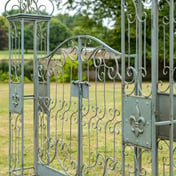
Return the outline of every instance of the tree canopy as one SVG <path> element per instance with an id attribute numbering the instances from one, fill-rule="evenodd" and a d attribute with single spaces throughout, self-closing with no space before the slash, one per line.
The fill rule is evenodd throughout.
<path id="1" fill-rule="evenodd" d="M 77 10 L 75 11 L 80 12 L 84 15 L 87 14 L 92 17 L 93 17 L 97 20 L 101 20 L 104 18 L 115 18 L 119 16 L 120 14 L 121 1 L 119 0 L 114 0 L 110 1 L 104 0 L 81 0 L 77 1 L 73 0 L 67 0 L 63 5 L 67 7 L 67 9 Z M 57 7 L 59 8 L 62 2 L 62 0 L 57 0 Z"/>
<path id="2" fill-rule="evenodd" d="M 7 19 L 3 16 L 0 16 L 0 49 L 2 49 L 7 48 L 8 44 L 8 23 Z"/>
<path id="3" fill-rule="evenodd" d="M 71 30 L 56 17 L 53 17 L 50 22 L 50 48 L 51 50 L 55 48 L 56 46 L 69 37 L 73 35 L 72 34 Z"/>

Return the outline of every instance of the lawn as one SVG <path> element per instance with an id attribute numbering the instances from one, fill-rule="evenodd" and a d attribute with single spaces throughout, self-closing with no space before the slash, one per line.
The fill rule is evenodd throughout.
<path id="1" fill-rule="evenodd" d="M 0 50 L 0 60 L 8 60 L 9 58 L 9 51 L 7 50 Z M 25 55 L 25 60 L 29 60 L 33 59 L 33 51 L 32 50 L 28 50 L 27 54 L 26 52 Z"/>
<path id="2" fill-rule="evenodd" d="M 8 106 L 8 84 L 0 84 L 0 142 L 1 140 L 0 149 L 0 175 L 2 175 L 6 176 L 8 171 Z"/>
<path id="3" fill-rule="evenodd" d="M 7 176 L 8 174 L 8 121 L 8 84 L 0 83 L 0 137 L 1 141 L 0 150 L 0 175 Z M 25 134 L 24 132 L 25 140 L 25 166 L 32 166 L 33 164 L 33 109 L 33 103 L 31 100 L 25 102 L 25 113 L 24 117 L 25 125 Z M 118 126 L 119 132 L 115 138 L 116 142 L 115 151 L 114 148 L 114 140 L 113 136 L 111 132 L 112 129 L 110 125 L 107 132 L 107 137 L 105 142 L 105 132 L 103 129 L 99 131 L 99 140 L 98 138 L 99 151 L 103 153 L 105 149 L 104 144 L 107 143 L 107 147 L 106 149 L 107 155 L 113 155 L 113 149 L 117 160 L 120 160 L 121 154 L 121 128 L 122 127 Z M 166 142 L 160 142 L 159 152 L 159 172 L 161 176 L 165 169 L 165 174 L 168 175 L 169 168 L 168 165 L 169 160 L 168 155 L 169 157 L 168 147 Z M 60 115 L 62 116 L 62 111 L 61 111 L 57 122 L 60 123 L 60 128 L 58 131 L 58 135 L 62 134 L 62 126 L 64 129 L 64 134 L 68 134 L 62 138 L 67 142 L 70 140 L 69 137 L 69 129 L 70 125 L 67 118 L 65 118 L 64 122 L 61 120 Z M 72 132 L 72 145 L 71 154 L 73 158 L 77 159 L 77 125 L 75 122 Z M 126 147 L 126 168 L 128 169 L 128 173 L 133 171 L 133 147 Z M 88 129 L 85 124 L 83 132 L 83 141 L 84 149 L 83 147 L 84 155 L 84 161 L 89 159 L 88 151 L 87 153 L 85 152 L 89 150 L 88 135 Z M 143 163 L 147 172 L 147 176 L 151 176 L 151 164 L 150 151 L 143 151 Z M 106 97 L 107 107 L 113 107 L 113 101 L 112 90 L 113 86 L 111 83 L 107 83 L 106 88 Z M 98 84 L 97 89 L 97 102 L 100 106 L 104 101 L 104 89 L 103 84 Z M 90 151 L 93 152 L 96 150 L 96 130 L 93 128 L 92 127 L 90 136 Z M 116 99 L 116 105 L 121 112 L 121 86 L 118 82 L 116 85 L 116 91 L 115 95 Z M 91 83 L 90 92 L 90 104 L 95 104 L 95 95 L 94 93 L 95 87 L 94 83 Z M 33 95 L 33 84 L 29 83 L 25 85 L 25 95 Z M 69 100 L 70 94 L 69 84 L 65 84 L 65 99 Z M 51 119 L 51 123 L 53 128 L 51 128 L 51 136 L 55 136 L 55 123 L 54 119 Z M 51 88 L 52 92 L 51 95 L 53 98 L 56 96 L 55 91 L 55 85 L 51 83 Z M 98 172 L 102 173 L 102 166 L 97 167 Z M 62 91 L 62 85 L 58 85 L 58 89 Z M 59 154 L 64 158 L 64 151 Z M 59 99 L 62 98 L 62 94 L 58 94 Z M 57 165 L 57 161 L 54 161 L 53 166 Z M 66 112 L 65 117 L 70 114 Z M 75 97 L 73 101 L 78 101 Z M 87 103 L 84 99 L 83 103 L 86 104 Z M 102 122 L 99 127 L 103 127 Z M 114 175 L 113 171 L 110 175 Z M 100 116 L 103 115 L 101 111 Z M 96 124 L 92 124 L 93 127 Z M 109 167 L 113 167 L 110 164 Z M 57 168 L 61 168 L 58 165 Z M 93 110 L 91 113 L 94 114 Z M 101 173 L 97 176 L 102 175 Z M 121 118 L 120 116 L 117 118 Z"/>

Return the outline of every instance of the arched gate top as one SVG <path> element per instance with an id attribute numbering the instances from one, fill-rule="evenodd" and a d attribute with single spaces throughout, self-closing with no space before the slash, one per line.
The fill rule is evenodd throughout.
<path id="1" fill-rule="evenodd" d="M 122 79 L 120 71 L 119 60 L 121 59 L 122 53 L 112 48 L 100 40 L 92 36 L 86 35 L 79 35 L 67 39 L 58 45 L 49 55 L 39 58 L 40 62 L 44 61 L 45 63 L 45 68 L 49 74 L 49 75 L 53 75 L 54 70 L 53 70 L 55 66 L 64 67 L 65 63 L 66 63 L 66 59 L 69 59 L 73 61 L 78 61 L 78 57 L 79 58 L 84 62 L 91 60 L 93 61 L 94 67 L 99 68 L 105 66 L 109 71 L 109 78 L 114 80 L 117 76 L 121 81 Z M 135 54 L 128 55 L 124 54 L 125 57 L 131 57 L 135 58 Z M 111 61 L 115 64 L 112 65 L 108 65 L 112 62 Z"/>
<path id="2" fill-rule="evenodd" d="M 72 49 L 78 49 L 78 43 L 75 45 L 74 41 L 78 41 L 80 38 L 82 42 L 82 51 L 85 52 L 91 52 L 91 53 L 90 57 L 98 51 L 103 50 L 112 54 L 118 57 L 119 59 L 122 55 L 122 53 L 121 52 L 116 50 L 112 48 L 108 45 L 99 39 L 95 37 L 88 35 L 77 35 L 79 36 L 74 36 L 67 39 L 60 43 L 54 50 L 50 52 L 50 54 L 39 59 L 49 58 L 51 59 L 53 55 L 57 53 L 57 51 L 62 50 L 62 52 L 65 48 L 63 47 L 67 45 L 71 45 L 69 46 L 74 48 Z M 129 54 L 124 54 L 125 57 L 132 57 L 132 58 L 136 57 L 136 54 L 132 54 L 128 55 Z M 95 47 L 91 47 L 95 44 L 96 42 L 96 46 Z M 95 43 L 93 44 L 91 46 L 91 43 Z"/>

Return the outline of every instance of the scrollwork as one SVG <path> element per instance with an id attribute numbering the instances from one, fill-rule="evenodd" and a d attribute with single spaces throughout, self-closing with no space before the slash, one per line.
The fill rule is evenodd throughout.
<path id="1" fill-rule="evenodd" d="M 146 77 L 147 75 L 147 71 L 144 67 L 140 67 L 137 71 L 133 66 L 129 66 L 128 68 L 127 66 L 127 73 L 126 73 L 128 78 L 125 82 L 125 94 L 128 96 L 132 95 L 135 92 L 136 88 L 139 92 L 141 96 L 146 97 L 146 98 L 151 96 L 152 92 L 151 87 L 152 86 L 148 84 L 146 87 L 148 88 L 144 90 L 143 91 L 141 84 L 142 86 L 142 79 Z M 130 85 L 134 85 L 134 87 L 130 89 L 129 88 Z"/>
<path id="2" fill-rule="evenodd" d="M 160 169 L 160 174 L 164 174 L 165 175 L 168 171 L 170 165 L 170 161 L 169 157 L 170 158 L 169 154 L 169 150 L 170 146 L 169 141 L 165 140 L 163 140 L 159 139 L 158 142 L 158 146 L 159 152 L 158 156 L 162 159 L 160 159 L 158 165 L 162 167 L 161 171 Z"/>
<path id="3" fill-rule="evenodd" d="M 151 0 L 141 0 L 143 1 L 132 0 L 132 6 L 131 4 L 130 6 L 128 2 L 125 2 L 124 8 L 125 12 L 127 15 L 128 22 L 132 24 L 133 23 L 137 20 L 136 19 L 140 22 L 142 23 L 143 22 L 147 19 L 147 13 L 143 10 L 141 14 L 140 10 L 143 8 L 144 9 L 149 9 L 151 6 Z"/>
<path id="4" fill-rule="evenodd" d="M 66 62 L 71 62 L 70 72 L 74 71 L 73 70 L 73 64 L 77 62 L 78 60 L 78 56 L 80 53 L 81 58 L 84 63 L 87 62 L 92 59 L 93 60 L 94 68 L 97 69 L 98 77 L 98 79 L 102 81 L 105 80 L 105 77 L 108 77 L 108 79 L 113 80 L 117 79 L 117 78 L 121 80 L 122 79 L 121 77 L 118 60 L 119 60 L 121 54 L 118 52 L 112 49 L 102 42 L 95 38 L 88 36 L 77 36 L 79 37 L 75 37 L 68 39 L 60 44 L 55 50 L 53 50 L 48 57 L 48 65 L 47 63 L 48 76 L 51 77 L 56 74 L 63 74 L 63 70 L 65 66 Z M 75 40 L 80 37 L 81 37 L 81 39 L 84 43 L 81 49 L 78 49 L 78 45 Z M 110 67 L 107 63 L 111 60 L 112 65 Z M 96 46 L 91 46 L 91 43 Z M 41 58 L 41 60 L 43 59 L 45 58 Z"/>
<path id="5" fill-rule="evenodd" d="M 121 79 L 120 68 L 119 63 L 121 54 L 97 39 L 90 36 L 77 36 L 63 42 L 47 56 L 39 59 L 41 63 L 40 74 L 43 75 L 42 69 L 47 68 L 47 76 L 50 80 L 57 75 L 63 78 L 62 80 L 54 79 L 54 83 L 50 82 L 50 96 L 49 103 L 45 106 L 49 106 L 47 113 L 43 110 L 41 111 L 40 130 L 43 135 L 40 149 L 42 154 L 39 158 L 44 158 L 44 155 L 52 163 L 58 163 L 60 168 L 65 174 L 72 175 L 77 173 L 77 158 L 75 154 L 75 146 L 79 145 L 77 141 L 78 123 L 81 123 L 83 132 L 83 150 L 87 153 L 81 167 L 83 175 L 99 174 L 100 172 L 95 169 L 97 168 L 101 168 L 101 173 L 103 174 L 112 172 L 113 174 L 120 173 L 120 164 L 115 156 L 117 155 L 116 142 L 119 138 L 121 121 L 120 116 L 120 111 L 116 106 L 116 80 Z M 72 67 L 76 67 L 76 77 L 78 73 L 78 69 L 80 62 L 84 71 L 89 75 L 90 68 L 94 70 L 96 83 L 90 81 L 90 89 L 95 86 L 95 97 L 98 96 L 97 81 L 99 81 L 103 88 L 103 93 L 105 97 L 103 97 L 101 103 L 96 97 L 93 101 L 88 98 L 83 97 L 80 107 L 78 109 L 78 99 L 71 95 L 71 85 L 66 91 L 65 75 L 64 75 L 68 65 L 69 66 L 70 82 L 74 80 L 75 73 Z M 110 82 L 113 87 L 112 96 L 112 107 L 107 106 L 106 93 L 108 90 L 105 85 L 106 79 Z M 47 122 L 49 116 L 50 123 L 55 129 L 51 129 L 53 138 L 56 142 L 48 142 L 48 146 L 45 143 L 47 136 Z M 114 143 L 112 153 L 108 149 L 108 137 Z M 82 82 L 89 82 L 90 79 L 82 77 Z M 78 114 L 81 109 L 81 119 L 78 118 Z M 103 142 L 105 146 L 101 146 L 102 142 L 100 139 L 104 139 Z M 89 90 L 89 95 L 91 98 L 92 94 Z M 84 145 L 85 141 L 89 144 Z M 49 62 L 41 62 L 45 60 Z M 42 81 L 46 81 L 48 78 L 46 79 Z"/>
<path id="6" fill-rule="evenodd" d="M 30 14 L 34 14 L 43 15 L 47 13 L 48 14 L 51 16 L 53 14 L 54 10 L 54 4 L 53 0 L 48 0 L 47 6 L 46 4 L 42 4 L 42 1 L 38 0 L 17 0 L 12 2 L 12 0 L 8 0 L 6 4 L 5 5 L 5 12 L 8 16 L 10 10 L 15 10 L 19 12 L 17 13 Z M 48 10 L 47 12 L 47 7 L 50 7 L 50 13 Z"/>
<path id="7" fill-rule="evenodd" d="M 20 144 L 22 141 L 21 135 L 22 125 L 22 119 L 21 115 L 17 114 L 11 114 L 10 125 L 11 123 L 10 130 L 11 128 L 10 132 L 11 138 L 10 144 L 11 142 L 11 148 L 9 148 L 11 157 L 11 168 L 15 170 L 20 166 L 21 162 L 20 158 L 21 148 Z"/>

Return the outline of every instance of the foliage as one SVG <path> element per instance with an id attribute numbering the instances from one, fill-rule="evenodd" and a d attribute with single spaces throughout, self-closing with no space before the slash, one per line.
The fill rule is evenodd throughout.
<path id="1" fill-rule="evenodd" d="M 0 71 L 4 72 L 8 72 L 9 71 L 8 62 L 6 61 L 2 61 L 0 64 Z"/>
<path id="2" fill-rule="evenodd" d="M 29 53 L 28 52 L 28 50 L 33 49 L 33 24 L 29 23 L 26 25 L 25 24 L 24 31 L 24 44 L 25 54 Z"/>
<path id="3" fill-rule="evenodd" d="M 7 82 L 8 82 L 9 78 L 9 75 L 8 70 L 9 72 L 8 62 L 2 61 L 0 64 L 0 73 L 1 77 L 0 75 L 0 81 Z"/>
<path id="4" fill-rule="evenodd" d="M 69 9 L 75 10 L 78 12 L 80 12 L 85 15 L 86 14 L 93 17 L 97 20 L 101 20 L 100 21 L 104 18 L 115 18 L 119 16 L 120 14 L 121 1 L 119 0 L 108 1 L 106 0 L 83 0 L 77 1 L 71 0 L 67 0 L 64 5 Z M 58 0 L 57 7 L 58 5 L 58 9 L 59 8 L 62 2 L 62 0 Z"/>
<path id="5" fill-rule="evenodd" d="M 92 18 L 91 18 L 87 15 L 78 14 L 73 16 L 69 16 L 68 14 L 59 14 L 59 15 L 55 17 L 57 18 L 63 23 L 72 31 L 72 35 L 83 35 L 85 34 L 94 36 L 98 38 L 108 44 L 110 43 L 111 39 L 111 30 L 109 29 L 105 26 L 103 26 L 101 22 L 97 21 Z"/>
<path id="6" fill-rule="evenodd" d="M 88 16 L 90 20 L 93 20 L 99 23 L 103 23 L 103 19 L 111 18 L 110 19 L 115 22 L 113 29 L 105 29 L 101 28 L 93 32 L 90 34 L 99 38 L 112 47 L 120 51 L 121 49 L 121 0 L 105 1 L 107 0 L 82 0 L 78 1 L 70 0 L 66 0 L 64 6 L 68 9 L 76 11 L 77 13 L 81 13 L 84 16 Z M 143 17 L 147 16 L 146 43 L 146 51 L 147 51 L 146 55 L 148 60 L 152 59 L 151 58 L 151 10 L 143 7 L 144 12 Z M 169 7 L 166 1 L 161 0 L 159 4 L 161 10 L 159 12 L 159 25 L 162 24 L 163 16 L 168 23 L 169 17 Z M 131 53 L 136 53 L 136 42 L 137 38 L 136 33 L 136 23 L 134 20 L 134 25 L 130 22 L 130 31 Z M 126 0 L 126 18 L 128 14 L 132 21 L 137 10 L 135 6 L 136 1 Z M 82 33 L 83 29 L 81 26 L 88 24 L 89 26 L 87 31 L 83 31 L 86 33 L 90 33 L 88 30 L 93 30 L 97 24 L 97 23 L 92 24 L 92 26 L 86 20 L 81 22 L 84 24 L 79 25 L 74 28 L 75 33 Z M 128 41 L 127 37 L 128 33 L 128 22 L 127 17 L 125 21 L 126 45 L 126 52 L 128 52 Z M 163 48 L 163 30 L 159 30 L 159 47 Z M 166 45 L 166 51 L 167 57 L 169 54 L 169 45 L 168 47 L 169 42 L 167 40 Z M 58 9 L 62 3 L 63 4 L 62 0 L 58 0 L 57 7 L 58 5 Z M 159 58 L 163 60 L 163 51 L 159 53 Z M 169 31 L 170 30 L 166 29 L 166 39 L 168 39 Z M 142 35 L 144 39 L 144 32 Z"/>
<path id="7" fill-rule="evenodd" d="M 7 19 L 3 16 L 0 16 L 0 48 L 1 50 L 7 48 L 8 44 L 8 23 Z"/>
<path id="8" fill-rule="evenodd" d="M 33 60 L 30 61 L 25 63 L 24 66 L 24 74 L 27 79 L 31 81 L 33 80 Z"/>
<path id="9" fill-rule="evenodd" d="M 50 49 L 52 50 L 59 44 L 66 39 L 72 35 L 72 33 L 70 29 L 62 23 L 59 20 L 59 19 L 53 17 L 50 22 Z"/>
<path id="10" fill-rule="evenodd" d="M 0 76 L 1 74 L 0 81 L 3 82 L 8 82 L 9 78 L 9 74 L 7 73 L 3 73 L 1 70 L 0 72 Z"/>
<path id="11" fill-rule="evenodd" d="M 0 64 L 0 76 L 1 74 L 0 78 L 0 82 L 1 81 L 7 82 L 9 79 L 9 69 L 8 62 L 6 61 L 2 61 Z M 24 64 L 24 74 L 25 78 L 24 78 L 26 82 L 32 81 L 33 77 L 33 62 L 32 60 L 27 62 Z"/>

